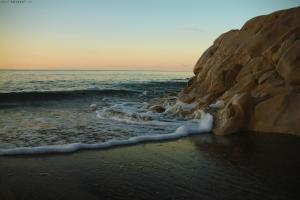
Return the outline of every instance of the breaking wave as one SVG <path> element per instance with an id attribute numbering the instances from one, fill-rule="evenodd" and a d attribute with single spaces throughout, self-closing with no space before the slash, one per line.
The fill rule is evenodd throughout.
<path id="1" fill-rule="evenodd" d="M 58 153 L 69 153 L 85 149 L 100 149 L 109 148 L 117 146 L 130 145 L 143 142 L 170 140 L 179 138 L 194 134 L 198 134 L 212 131 L 211 130 L 213 125 L 213 117 L 211 114 L 201 111 L 201 118 L 196 120 L 197 119 L 187 121 L 177 128 L 175 132 L 167 134 L 147 135 L 137 136 L 124 140 L 119 140 L 113 139 L 102 143 L 92 144 L 80 143 L 76 143 L 60 145 L 43 146 L 35 147 L 23 147 L 8 149 L 0 149 L 0 155 L 18 155 L 35 154 Z"/>

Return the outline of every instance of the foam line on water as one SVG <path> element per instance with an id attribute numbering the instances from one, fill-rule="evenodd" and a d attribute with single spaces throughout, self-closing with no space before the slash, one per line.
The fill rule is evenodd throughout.
<path id="1" fill-rule="evenodd" d="M 36 147 L 24 147 L 9 149 L 0 149 L 0 155 L 18 155 L 35 154 L 58 153 L 68 153 L 77 151 L 83 149 L 101 149 L 113 147 L 115 146 L 130 145 L 142 142 L 158 141 L 169 140 L 175 139 L 193 134 L 198 134 L 212 131 L 211 130 L 213 125 L 213 117 L 211 114 L 201 111 L 201 120 L 194 120 L 188 121 L 183 125 L 178 128 L 175 132 L 169 134 L 153 135 L 146 135 L 133 137 L 126 140 L 110 140 L 103 143 L 93 144 L 77 143 L 61 145 L 44 146 Z"/>

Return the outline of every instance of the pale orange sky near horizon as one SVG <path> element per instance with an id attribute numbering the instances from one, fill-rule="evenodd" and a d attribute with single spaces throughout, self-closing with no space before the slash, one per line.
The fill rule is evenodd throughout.
<path id="1" fill-rule="evenodd" d="M 135 0 L 127 0 L 121 1 L 113 0 L 107 1 L 85 0 L 66 0 L 56 1 L 44 0 L 38 1 L 32 0 L 32 2 L 22 4 L 0 3 L 0 23 L 1 27 L 0 36 L 0 69 L 54 69 L 107 70 L 151 70 L 174 71 L 191 71 L 194 65 L 200 56 L 213 42 L 220 34 L 229 30 L 239 28 L 243 25 L 245 21 L 255 16 L 269 13 L 281 9 L 297 6 L 298 2 L 291 0 L 279 1 L 261 0 L 246 1 L 228 0 L 224 5 L 216 1 L 178 0 L 153 1 Z"/>

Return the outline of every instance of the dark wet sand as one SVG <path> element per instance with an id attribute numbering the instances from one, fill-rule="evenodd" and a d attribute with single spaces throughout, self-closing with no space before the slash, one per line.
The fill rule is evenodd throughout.
<path id="1" fill-rule="evenodd" d="M 207 134 L 177 140 L 155 143 L 149 143 L 103 150 L 84 151 L 62 155 L 50 155 L 6 157 L 0 157 L 0 200 L 20 199 L 25 200 L 66 199 L 70 200 L 77 199 L 158 199 L 231 199 L 264 199 L 300 199 L 300 137 L 275 134 L 244 134 L 227 137 L 218 137 Z"/>

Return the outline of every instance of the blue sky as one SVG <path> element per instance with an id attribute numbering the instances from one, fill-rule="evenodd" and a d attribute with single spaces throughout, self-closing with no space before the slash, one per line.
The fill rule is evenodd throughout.
<path id="1" fill-rule="evenodd" d="M 0 23 L 1 27 L 0 38 L 2 45 L 0 57 L 0 68 L 81 69 L 143 69 L 190 70 L 203 51 L 210 46 L 217 36 L 231 29 L 238 29 L 249 19 L 258 15 L 267 14 L 274 11 L 300 5 L 300 0 L 255 0 L 249 1 L 243 0 L 211 1 L 192 0 L 89 0 L 32 0 L 32 3 L 15 4 L 9 3 L 0 3 Z"/>

